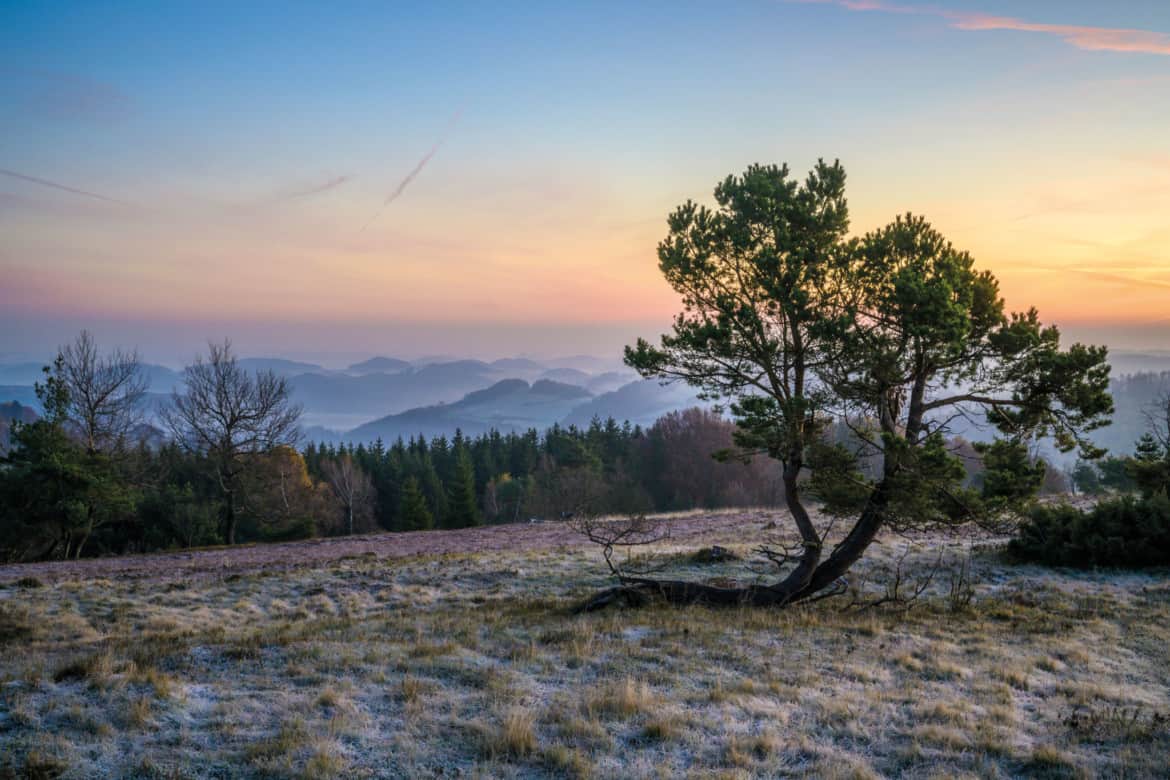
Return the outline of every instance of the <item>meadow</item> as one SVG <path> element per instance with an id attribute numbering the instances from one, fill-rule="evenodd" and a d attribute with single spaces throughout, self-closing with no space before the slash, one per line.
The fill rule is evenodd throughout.
<path id="1" fill-rule="evenodd" d="M 0 568 L 0 777 L 784 777 L 1170 777 L 1170 583 L 1163 573 L 1076 572 L 1012 565 L 1004 559 L 1002 538 L 889 535 L 879 541 L 852 581 L 862 599 L 881 597 L 899 561 L 908 573 L 939 565 L 937 574 L 913 603 L 846 608 L 850 595 L 782 610 L 649 607 L 576 615 L 571 608 L 608 581 L 600 554 L 559 522 L 276 546 Z M 781 513 L 759 510 L 668 517 L 677 534 L 639 555 L 698 580 L 725 582 L 762 576 L 745 541 L 757 539 Z M 693 552 L 717 543 L 745 560 L 703 564 Z"/>

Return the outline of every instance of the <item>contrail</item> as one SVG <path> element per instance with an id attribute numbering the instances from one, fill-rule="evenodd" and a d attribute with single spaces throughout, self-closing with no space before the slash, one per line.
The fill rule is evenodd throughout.
<path id="1" fill-rule="evenodd" d="M 363 226 L 359 232 L 363 232 L 381 213 L 386 207 L 400 196 L 406 188 L 422 170 L 434 155 L 444 143 L 447 135 L 459 120 L 461 113 L 459 109 L 452 117 L 446 129 L 440 138 L 400 183 L 394 191 L 388 196 L 375 213 Z"/>
<path id="2" fill-rule="evenodd" d="M 124 201 L 87 191 L 71 187 L 50 181 L 4 169 L 0 169 L 0 174 L 5 176 L 78 195 L 129 207 L 131 204 Z"/>
<path id="3" fill-rule="evenodd" d="M 342 175 L 329 180 L 324 183 L 314 187 L 303 190 L 288 193 L 275 199 L 277 202 L 302 199 L 331 190 L 349 181 L 351 177 L 347 175 Z"/>

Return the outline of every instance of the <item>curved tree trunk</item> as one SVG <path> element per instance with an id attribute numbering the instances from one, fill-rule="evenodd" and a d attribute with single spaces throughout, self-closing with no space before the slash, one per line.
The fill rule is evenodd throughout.
<path id="1" fill-rule="evenodd" d="M 671 604 L 686 605 L 781 607 L 810 599 L 839 581 L 861 557 L 880 531 L 884 518 L 882 507 L 885 503 L 874 496 L 849 534 L 827 559 L 817 565 L 821 550 L 820 545 L 807 545 L 804 555 L 787 577 L 773 585 L 752 585 L 740 588 L 724 588 L 686 580 L 661 580 L 649 578 L 623 577 L 620 585 L 597 593 L 576 608 L 577 612 L 594 611 L 619 602 L 638 607 L 654 597 Z"/>
<path id="2" fill-rule="evenodd" d="M 887 502 L 885 481 L 878 485 L 858 520 L 844 540 L 837 546 L 829 557 L 815 571 L 806 586 L 794 596 L 793 601 L 806 600 L 838 581 L 861 558 L 865 551 L 875 539 L 883 524 L 885 506 Z"/>
<path id="3" fill-rule="evenodd" d="M 782 580 L 770 585 L 752 585 L 740 588 L 725 588 L 684 580 L 667 580 L 622 576 L 620 585 L 600 592 L 576 608 L 577 612 L 592 611 L 620 602 L 639 606 L 653 596 L 678 605 L 703 604 L 717 606 L 749 606 L 772 607 L 783 606 L 811 595 L 836 581 L 840 574 L 826 578 L 829 571 L 852 565 L 872 540 L 881 524 L 881 514 L 875 504 L 864 513 L 845 542 L 836 549 L 828 561 L 819 565 L 822 552 L 822 542 L 801 499 L 797 479 L 803 464 L 796 458 L 786 464 L 783 475 L 786 504 L 799 530 L 804 550 L 793 569 Z"/>

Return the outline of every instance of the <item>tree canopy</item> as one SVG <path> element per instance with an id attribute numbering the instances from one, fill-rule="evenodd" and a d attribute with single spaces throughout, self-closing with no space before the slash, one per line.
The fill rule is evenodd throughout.
<path id="1" fill-rule="evenodd" d="M 922 217 L 908 214 L 859 237 L 850 237 L 843 166 L 821 160 L 801 183 L 784 166 L 754 165 L 716 185 L 714 209 L 688 201 L 668 216 L 668 234 L 658 247 L 659 268 L 683 302 L 672 329 L 655 345 L 642 338 L 625 352 L 626 362 L 646 377 L 690 383 L 708 398 L 727 404 L 739 429 L 732 457 L 770 456 L 782 462 L 786 502 L 802 541 L 798 551 L 774 556 L 783 574 L 775 583 L 739 589 L 630 577 L 622 584 L 630 589 L 655 589 L 672 600 L 783 605 L 812 596 L 838 580 L 861 555 L 883 526 L 912 527 L 998 519 L 1025 503 L 1039 485 L 1035 468 L 1011 469 L 1031 444 L 1047 436 L 1064 452 L 1079 447 L 1086 458 L 1099 455 L 1084 433 L 1106 424 L 1112 411 L 1105 348 L 1075 344 L 1063 348 L 1058 328 L 1041 323 L 1037 311 L 1007 312 L 995 277 L 950 243 Z M 962 487 L 964 468 L 945 443 L 949 422 L 960 416 L 979 419 L 995 436 L 982 446 L 985 460 L 996 469 L 980 493 Z M 845 537 L 830 550 L 805 505 L 805 488 L 813 490 L 833 513 L 855 518 Z M 846 423 L 858 436 L 860 451 L 826 445 L 823 432 L 833 422 Z M 879 475 L 866 478 L 856 466 L 863 454 L 880 460 Z"/>

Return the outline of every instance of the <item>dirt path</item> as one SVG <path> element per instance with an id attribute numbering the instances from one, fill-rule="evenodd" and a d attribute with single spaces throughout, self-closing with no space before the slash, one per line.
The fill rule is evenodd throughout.
<path id="1" fill-rule="evenodd" d="M 590 545 L 565 522 L 528 523 L 453 530 L 378 534 L 289 542 L 103 558 L 8 565 L 0 566 L 0 583 L 27 577 L 53 582 L 95 579 L 165 581 L 320 566 L 343 558 L 372 555 L 381 558 L 399 558 L 411 556 L 586 546 Z M 734 540 L 746 532 L 753 534 L 781 513 L 777 510 L 739 510 L 726 512 L 684 514 L 668 518 L 672 540 L 680 544 Z"/>

